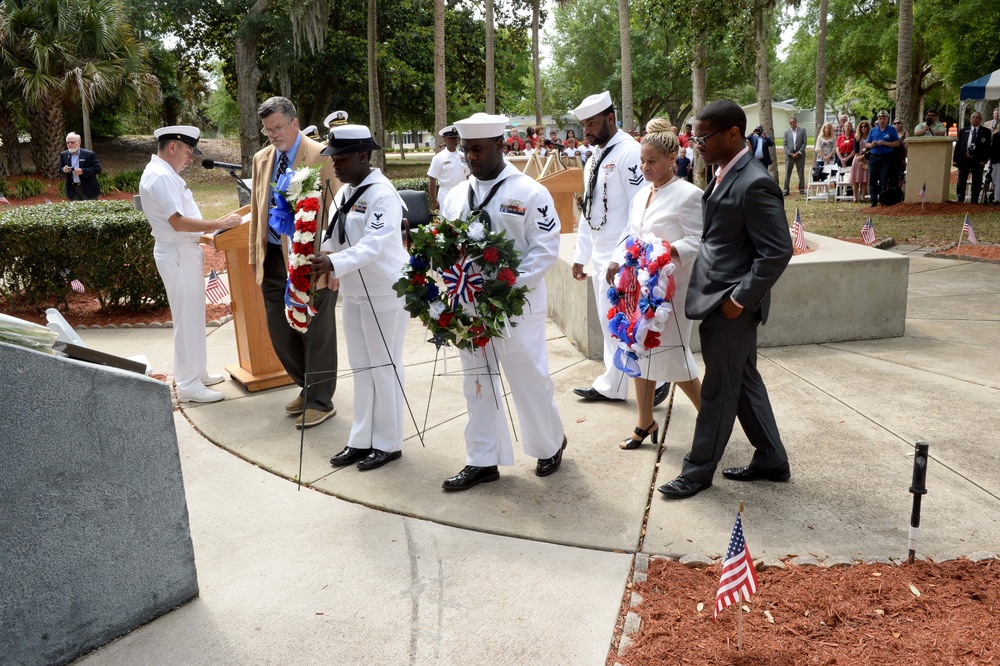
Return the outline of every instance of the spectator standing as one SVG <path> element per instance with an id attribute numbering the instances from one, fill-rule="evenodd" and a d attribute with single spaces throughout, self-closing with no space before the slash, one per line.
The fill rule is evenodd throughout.
<path id="1" fill-rule="evenodd" d="M 767 168 L 772 162 L 770 154 L 770 148 L 774 146 L 773 139 L 767 136 L 762 126 L 758 126 L 748 138 L 751 155 L 762 163 Z"/>
<path id="2" fill-rule="evenodd" d="M 67 150 L 60 152 L 60 169 L 65 176 L 65 188 L 67 196 L 70 200 L 90 200 L 97 199 L 100 194 L 100 187 L 97 176 L 102 169 L 96 154 L 92 151 L 81 148 L 81 138 L 79 134 L 71 131 L 66 137 Z"/>
<path id="3" fill-rule="evenodd" d="M 991 135 L 989 130 L 981 125 L 983 116 L 977 111 L 971 115 L 970 121 L 971 125 L 962 128 L 959 132 L 953 155 L 953 166 L 958 167 L 957 199 L 959 203 L 964 203 L 967 186 L 967 180 L 971 172 L 972 179 L 971 196 L 970 203 L 978 204 L 983 177 L 983 171 L 991 150 Z"/>
<path id="4" fill-rule="evenodd" d="M 871 155 L 870 166 L 870 183 L 871 207 L 876 207 L 879 203 L 879 198 L 890 186 L 889 176 L 892 164 L 892 150 L 899 145 L 899 137 L 894 127 L 889 124 L 889 114 L 885 109 L 878 112 L 878 124 L 870 130 L 866 143 L 870 146 L 869 150 Z"/>
<path id="5" fill-rule="evenodd" d="M 904 141 L 910 136 L 905 130 L 902 119 L 896 119 L 893 124 L 899 136 L 900 142 L 898 147 L 894 151 L 893 155 L 894 159 L 893 168 L 893 172 L 890 177 L 890 182 L 898 183 L 901 190 L 904 186 L 906 161 L 907 155 L 907 148 Z"/>
<path id="6" fill-rule="evenodd" d="M 519 136 L 519 132 L 516 127 L 511 129 L 510 136 L 505 143 L 509 148 L 509 153 L 512 155 L 523 155 L 526 147 L 526 142 Z"/>
<path id="7" fill-rule="evenodd" d="M 871 128 L 868 120 L 861 120 L 858 127 L 855 144 L 856 153 L 852 163 L 851 180 L 855 203 L 867 200 L 868 184 L 870 179 L 869 168 L 870 158 L 866 140 Z"/>
<path id="8" fill-rule="evenodd" d="M 429 187 L 431 202 L 439 208 L 452 188 L 466 179 L 469 174 L 464 157 L 457 149 L 460 135 L 454 125 L 450 125 L 438 131 L 444 140 L 445 148 L 434 155 L 427 173 L 429 180 Z"/>
<path id="9" fill-rule="evenodd" d="M 836 140 L 834 136 L 832 123 L 827 122 L 822 125 L 819 135 L 817 135 L 814 148 L 814 157 L 818 165 L 830 165 L 835 163 L 836 155 Z"/>
<path id="10" fill-rule="evenodd" d="M 947 136 L 947 128 L 938 118 L 937 110 L 930 109 L 926 112 L 924 122 L 917 125 L 914 131 L 914 136 L 922 136 L 926 135 L 943 136 Z"/>
<path id="11" fill-rule="evenodd" d="M 579 142 L 576 137 L 574 129 L 568 129 L 566 133 L 566 138 L 564 144 L 567 149 L 575 149 L 579 147 Z"/>
<path id="12" fill-rule="evenodd" d="M 856 153 L 857 146 L 853 126 L 848 120 L 843 127 L 841 136 L 837 140 L 837 154 L 839 162 L 843 167 L 848 168 L 852 166 Z"/>
<path id="13" fill-rule="evenodd" d="M 806 182 L 804 177 L 805 167 L 805 154 L 807 142 L 807 134 L 805 129 L 798 126 L 797 120 L 794 116 L 789 119 L 790 129 L 784 132 L 784 146 L 786 162 L 785 178 L 783 194 L 788 197 L 791 174 L 793 168 L 797 170 L 799 181 L 799 193 L 804 195 Z"/>

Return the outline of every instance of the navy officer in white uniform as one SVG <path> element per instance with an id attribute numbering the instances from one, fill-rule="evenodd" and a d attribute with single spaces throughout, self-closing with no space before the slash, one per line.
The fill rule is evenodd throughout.
<path id="1" fill-rule="evenodd" d="M 456 475 L 443 481 L 444 490 L 456 491 L 499 479 L 498 465 L 514 465 L 513 445 L 504 408 L 499 377 L 499 366 L 503 366 L 520 422 L 523 451 L 537 460 L 535 474 L 544 477 L 558 470 L 567 441 L 554 398 L 554 384 L 549 374 L 545 330 L 547 299 L 544 278 L 558 256 L 560 226 L 552 197 L 546 188 L 503 160 L 502 146 L 507 117 L 480 113 L 455 123 L 472 177 L 453 188 L 441 209 L 442 217 L 462 220 L 478 209 L 484 214 L 480 219 L 494 232 L 505 231 L 521 258 L 516 286 L 529 287 L 524 314 L 517 318 L 508 340 L 493 340 L 476 353 L 460 350 L 469 420 L 465 432 L 468 465 Z M 478 381 L 489 378 L 491 387 L 484 380 L 477 390 Z"/>
<path id="2" fill-rule="evenodd" d="M 150 224 L 154 240 L 154 260 L 166 290 L 173 323 L 174 351 L 174 378 L 178 399 L 183 402 L 216 402 L 223 399 L 223 394 L 206 387 L 224 381 L 223 375 L 209 375 L 207 371 L 206 306 L 203 251 L 199 244 L 199 237 L 204 233 L 236 227 L 242 220 L 234 213 L 215 220 L 204 220 L 190 190 L 179 174 L 191 164 L 195 155 L 202 155 L 197 146 L 201 131 L 195 126 L 171 126 L 158 129 L 154 132 L 157 142 L 157 154 L 152 156 L 141 177 L 139 189 L 142 209 Z"/>
<path id="3" fill-rule="evenodd" d="M 451 189 L 465 180 L 469 175 L 464 156 L 458 151 L 459 133 L 453 124 L 441 129 L 438 134 L 444 138 L 445 148 L 434 155 L 427 173 L 429 180 L 429 189 L 432 202 L 439 208 L 446 198 Z"/>
<path id="4" fill-rule="evenodd" d="M 330 222 L 319 255 L 312 260 L 313 273 L 330 273 L 340 280 L 341 318 L 354 385 L 353 423 L 346 447 L 331 459 L 331 466 L 339 467 L 355 463 L 363 471 L 377 468 L 401 457 L 403 442 L 404 411 L 402 347 L 409 318 L 404 308 L 404 301 L 391 287 L 401 277 L 409 256 L 402 244 L 401 225 L 404 205 L 395 188 L 379 169 L 370 167 L 371 151 L 380 149 L 366 126 L 348 124 L 332 126 L 327 145 L 320 154 L 330 156 L 337 179 L 344 184 L 335 196 L 330 212 Z"/>

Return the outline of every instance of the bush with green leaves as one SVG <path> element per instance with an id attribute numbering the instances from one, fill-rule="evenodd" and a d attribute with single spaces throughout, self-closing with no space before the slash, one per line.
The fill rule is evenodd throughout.
<path id="1" fill-rule="evenodd" d="M 24 200 L 33 197 L 39 196 L 44 194 L 46 190 L 45 184 L 38 178 L 29 177 L 20 179 L 16 184 L 14 188 L 13 195 L 16 199 Z"/>
<path id="2" fill-rule="evenodd" d="M 6 179 L 2 179 L 4 180 L 0 180 L 0 196 L 7 198 L 13 195 L 8 188 L 9 187 Z"/>
<path id="3" fill-rule="evenodd" d="M 406 190 L 429 191 L 429 178 L 399 178 L 391 181 L 397 191 Z"/>
<path id="4" fill-rule="evenodd" d="M 71 279 L 78 279 L 98 300 L 102 309 L 118 304 L 137 311 L 147 305 L 162 306 L 167 303 L 166 294 L 153 258 L 153 239 L 145 216 L 134 210 L 131 202 L 99 200 L 19 207 L 0 212 L 0 294 L 5 300 L 22 294 L 29 303 L 67 303 Z"/>
<path id="5" fill-rule="evenodd" d="M 113 186 L 115 190 L 123 192 L 134 193 L 138 193 L 139 189 L 139 184 L 143 173 L 143 169 L 132 169 L 116 173 L 112 178 Z"/>
<path id="6" fill-rule="evenodd" d="M 113 193 L 115 190 L 114 184 L 112 178 L 106 175 L 103 172 L 97 175 L 97 179 L 101 195 L 107 195 Z M 63 181 L 63 185 L 65 186 L 65 181 Z"/>

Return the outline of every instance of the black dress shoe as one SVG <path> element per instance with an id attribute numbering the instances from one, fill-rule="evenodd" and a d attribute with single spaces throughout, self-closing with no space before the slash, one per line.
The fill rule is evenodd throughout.
<path id="1" fill-rule="evenodd" d="M 790 193 L 788 189 L 782 191 L 782 195 L 788 197 L 786 196 L 790 196 Z"/>
<path id="2" fill-rule="evenodd" d="M 577 387 L 572 390 L 576 395 L 587 400 L 598 401 L 603 401 L 622 402 L 624 399 L 611 398 L 601 393 L 592 387 Z"/>
<path id="3" fill-rule="evenodd" d="M 442 485 L 443 489 L 447 491 L 458 491 L 468 489 L 480 483 L 497 481 L 500 477 L 497 466 L 478 467 L 476 466 L 466 466 L 463 470 L 456 475 L 445 480 Z"/>
<path id="4" fill-rule="evenodd" d="M 564 436 L 560 450 L 552 457 L 545 459 L 538 459 L 536 466 L 536 475 L 543 477 L 552 474 L 561 466 L 562 454 L 567 445 L 567 438 Z"/>
<path id="5" fill-rule="evenodd" d="M 372 448 L 364 449 L 353 448 L 348 446 L 344 448 L 341 452 L 332 457 L 330 460 L 331 465 L 335 467 L 339 467 L 354 463 L 367 457 L 372 452 Z"/>
<path id="6" fill-rule="evenodd" d="M 790 469 L 787 463 L 775 468 L 767 469 L 759 467 L 751 463 L 745 467 L 724 469 L 722 473 L 724 477 L 730 480 L 743 481 L 765 480 L 777 482 L 786 482 L 791 478 Z"/>
<path id="7" fill-rule="evenodd" d="M 702 483 L 690 480 L 682 476 L 679 476 L 657 489 L 668 499 L 682 499 L 691 497 L 712 486 L 711 481 Z"/>
<path id="8" fill-rule="evenodd" d="M 664 384 L 655 390 L 654 396 L 653 407 L 660 405 L 668 397 L 671 385 L 670 382 L 665 382 Z"/>
<path id="9" fill-rule="evenodd" d="M 373 448 L 367 456 L 357 464 L 358 469 L 364 471 L 375 469 L 401 457 L 402 451 L 387 452 Z"/>

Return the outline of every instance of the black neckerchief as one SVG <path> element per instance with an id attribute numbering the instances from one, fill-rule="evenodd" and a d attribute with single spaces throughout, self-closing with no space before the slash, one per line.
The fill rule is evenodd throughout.
<path id="1" fill-rule="evenodd" d="M 583 203 L 583 213 L 590 225 L 590 219 L 600 166 L 613 149 L 614 145 L 605 148 L 600 157 L 597 161 L 590 175 L 589 186 L 585 195 Z"/>
<path id="2" fill-rule="evenodd" d="M 470 183 L 468 194 L 468 203 L 470 210 L 470 217 L 477 214 L 487 230 L 491 230 L 491 220 L 488 214 L 483 210 L 493 197 L 506 178 L 497 181 L 488 192 L 484 199 L 478 206 L 474 205 L 475 187 Z"/>
<path id="3" fill-rule="evenodd" d="M 338 228 L 338 241 L 343 246 L 346 242 L 346 218 L 349 211 L 359 198 L 373 183 L 358 187 L 352 195 L 337 209 L 336 216 L 333 224 L 327 229 L 324 240 L 329 239 L 335 226 Z"/>

